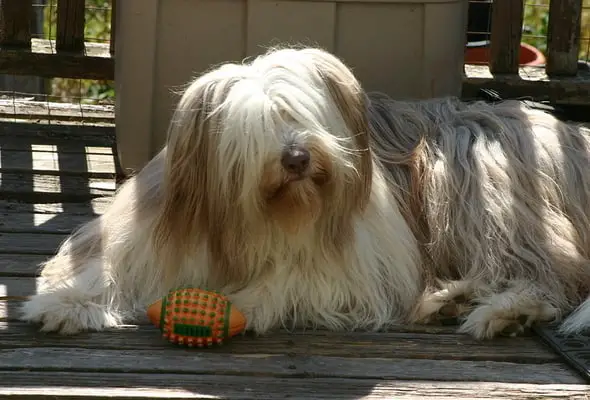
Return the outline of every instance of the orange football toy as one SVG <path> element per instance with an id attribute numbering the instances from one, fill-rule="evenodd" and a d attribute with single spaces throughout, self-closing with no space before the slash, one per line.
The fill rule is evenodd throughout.
<path id="1" fill-rule="evenodd" d="M 194 288 L 185 288 L 170 291 L 166 296 L 149 306 L 147 310 L 147 316 L 154 325 L 160 328 L 163 337 L 173 343 L 190 347 L 202 347 L 222 344 L 224 340 L 228 339 L 244 331 L 246 324 L 245 316 L 239 311 L 235 309 L 227 297 L 217 292 Z"/>

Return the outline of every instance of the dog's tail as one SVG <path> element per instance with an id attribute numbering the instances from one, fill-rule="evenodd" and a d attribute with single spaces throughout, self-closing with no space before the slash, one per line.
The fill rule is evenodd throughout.
<path id="1" fill-rule="evenodd" d="M 585 330 L 590 329 L 590 297 L 589 297 L 564 320 L 560 327 L 560 333 L 565 334 L 573 334 L 581 332 Z"/>

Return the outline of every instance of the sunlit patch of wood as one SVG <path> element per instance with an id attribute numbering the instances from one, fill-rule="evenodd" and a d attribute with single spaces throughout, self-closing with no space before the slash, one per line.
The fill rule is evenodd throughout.
<path id="1" fill-rule="evenodd" d="M 57 152 L 57 147 L 56 145 L 46 144 L 31 144 L 31 147 L 32 151 L 43 152 Z"/>
<path id="2" fill-rule="evenodd" d="M 59 176 L 34 174 L 33 177 L 33 192 L 57 193 L 61 193 L 61 185 Z"/>
<path id="3" fill-rule="evenodd" d="M 98 215 L 103 214 L 107 207 L 110 202 L 110 198 L 100 197 L 99 198 L 95 198 L 85 203 L 80 207 L 86 209 L 90 213 Z M 37 204 L 33 204 L 33 213 L 39 213 L 58 214 L 64 212 L 64 203 L 39 203 Z M 72 206 L 70 203 L 70 210 Z"/>
<path id="4" fill-rule="evenodd" d="M 44 145 L 43 148 L 52 148 L 53 152 L 44 151 L 40 152 L 36 150 L 37 145 L 31 143 L 32 170 L 59 171 L 59 163 L 57 151 L 57 146 L 53 145 Z"/>
<path id="5" fill-rule="evenodd" d="M 33 215 L 33 224 L 36 228 L 37 227 L 46 223 L 58 215 L 59 214 L 44 214 L 36 213 L 34 214 Z"/>
<path id="6" fill-rule="evenodd" d="M 49 123 L 54 124 L 60 122 L 82 122 L 86 125 L 101 124 L 114 124 L 114 105 L 110 104 L 84 104 L 80 103 L 76 104 L 34 100 L 28 97 L 0 96 L 0 118 L 9 121 L 21 120 L 29 122 L 33 120 L 37 123 Z"/>
<path id="7" fill-rule="evenodd" d="M 114 157 L 113 153 L 112 148 L 108 147 L 90 146 L 85 146 L 84 149 L 86 154 L 105 154 L 110 155 Z"/>
<path id="8" fill-rule="evenodd" d="M 64 211 L 64 208 L 62 203 L 50 203 L 46 204 L 33 204 L 33 212 L 36 213 L 60 213 Z"/>
<path id="9" fill-rule="evenodd" d="M 86 153 L 86 163 L 89 171 L 95 173 L 106 173 L 115 174 L 116 172 L 115 160 L 112 154 L 92 154 Z"/>

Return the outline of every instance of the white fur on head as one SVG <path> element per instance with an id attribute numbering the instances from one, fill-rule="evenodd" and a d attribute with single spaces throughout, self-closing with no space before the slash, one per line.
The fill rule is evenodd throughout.
<path id="1" fill-rule="evenodd" d="M 204 250 L 208 258 L 208 284 L 234 294 L 233 299 L 245 309 L 255 309 L 260 317 L 251 323 L 262 331 L 278 319 L 289 319 L 332 327 L 348 325 L 379 327 L 406 315 L 417 295 L 420 285 L 417 245 L 399 210 L 380 169 L 374 165 L 370 149 L 365 93 L 349 69 L 335 56 L 318 49 L 275 49 L 245 65 L 228 64 L 202 75 L 187 87 L 175 113 L 168 139 L 164 180 L 164 201 L 155 230 L 157 247 L 168 261 L 165 267 L 169 276 L 178 276 L 177 266 L 187 265 L 181 258 Z M 306 149 L 311 155 L 308 170 L 296 179 L 281 164 L 282 151 L 292 146 Z M 265 313 L 257 302 L 276 304 Z"/>
<path id="2" fill-rule="evenodd" d="M 295 236 L 309 229 L 320 230 L 327 243 L 342 245 L 351 239 L 351 216 L 365 207 L 371 190 L 372 164 L 368 143 L 364 93 L 354 77 L 342 62 L 330 54 L 314 49 L 284 49 L 270 52 L 245 65 L 227 64 L 205 74 L 190 84 L 184 93 L 175 112 L 168 136 L 165 179 L 165 203 L 158 227 L 158 242 L 164 248 L 169 240 L 181 244 L 205 234 L 213 256 L 219 258 L 226 267 L 251 254 L 251 264 L 257 264 L 276 250 L 277 244 L 268 242 L 272 233 L 275 243 L 285 234 Z M 311 165 L 304 179 L 293 180 L 280 164 L 282 151 L 290 146 L 301 146 L 311 153 Z M 247 248 L 257 248 L 253 255 Z M 326 251 L 339 251 L 328 247 Z"/>

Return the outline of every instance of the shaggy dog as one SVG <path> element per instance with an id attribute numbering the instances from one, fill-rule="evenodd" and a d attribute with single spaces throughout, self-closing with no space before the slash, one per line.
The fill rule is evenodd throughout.
<path id="1" fill-rule="evenodd" d="M 467 104 L 451 98 L 417 102 L 394 101 L 381 94 L 366 94 L 350 70 L 335 56 L 318 49 L 275 49 L 245 64 L 225 64 L 202 75 L 187 86 L 173 115 L 165 148 L 119 190 L 110 208 L 100 217 L 80 227 L 62 245 L 56 255 L 44 264 L 38 293 L 24 304 L 22 319 L 43 324 L 41 330 L 67 334 L 115 326 L 136 315 L 172 288 L 189 285 L 220 290 L 246 315 L 249 329 L 262 334 L 276 327 L 320 327 L 334 330 L 380 329 L 396 323 L 431 322 L 451 314 L 463 318 L 460 330 L 485 339 L 505 332 L 516 334 L 535 321 L 558 320 L 582 303 L 590 287 L 590 136 L 587 130 L 560 122 L 548 114 L 532 110 L 517 102 Z M 569 333 L 590 326 L 590 302 L 586 302 L 563 326 Z"/>

